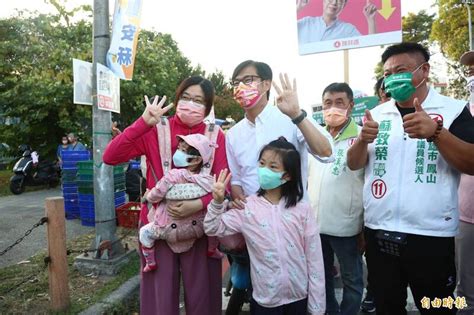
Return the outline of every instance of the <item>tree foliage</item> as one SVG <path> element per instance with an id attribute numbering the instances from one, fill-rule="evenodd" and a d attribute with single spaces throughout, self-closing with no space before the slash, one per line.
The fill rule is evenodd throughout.
<path id="1" fill-rule="evenodd" d="M 421 44 L 426 47 L 428 47 L 430 43 L 430 37 L 432 26 L 434 22 L 435 14 L 429 14 L 424 10 L 422 10 L 416 14 L 409 12 L 407 16 L 402 17 L 402 42 L 417 42 Z M 374 70 L 375 76 L 376 79 L 383 76 L 383 65 L 380 61 L 376 66 Z"/>
<path id="2" fill-rule="evenodd" d="M 65 26 L 60 14 L 55 15 L 33 14 L 20 12 L 18 16 L 0 21 L 0 36 L 2 40 L 0 44 L 0 73 L 2 77 L 0 91 L 1 106 L 0 111 L 4 116 L 20 118 L 20 124 L 0 126 L 0 138 L 5 142 L 16 148 L 20 143 L 27 143 L 44 155 L 51 155 L 60 140 L 62 134 L 67 131 L 79 131 L 90 126 L 91 107 L 72 105 L 72 58 L 91 60 L 91 25 L 83 20 L 70 27 Z"/>
<path id="3" fill-rule="evenodd" d="M 416 14 L 414 13 L 410 13 L 402 18 L 402 37 L 404 42 L 416 42 L 426 47 L 430 44 L 430 35 L 435 14 L 429 14 L 424 10 L 422 10 Z"/>
<path id="4" fill-rule="evenodd" d="M 0 116 L 20 118 L 20 123 L 13 125 L 0 125 L 0 140 L 15 148 L 22 143 L 28 143 L 42 155 L 53 157 L 62 135 L 68 132 L 74 132 L 79 135 L 81 141 L 91 146 L 92 112 L 91 106 L 73 104 L 73 83 L 72 58 L 92 62 L 92 11 L 90 6 L 81 6 L 69 11 L 64 8 L 58 0 L 48 0 L 57 10 L 56 14 L 41 14 L 34 12 L 18 12 L 17 16 L 0 20 L 0 101 Z M 134 76 L 132 81 L 121 81 L 121 115 L 113 114 L 113 120 L 119 121 L 119 126 L 123 128 L 132 123 L 144 111 L 143 95 L 167 95 L 173 102 L 176 86 L 185 78 L 193 74 L 205 74 L 200 66 L 193 68 L 188 58 L 184 56 L 170 35 L 141 29 L 138 42 L 138 53 L 135 60 Z M 241 108 L 233 101 L 223 74 L 218 71 L 207 76 L 216 86 L 218 96 L 216 100 L 216 112 L 218 116 L 233 114 Z M 76 21 L 77 12 L 86 19 Z"/>
<path id="5" fill-rule="evenodd" d="M 230 116 L 236 121 L 241 120 L 244 116 L 244 111 L 234 99 L 233 96 L 233 90 L 222 72 L 223 71 L 216 71 L 207 77 L 213 84 L 216 90 L 215 106 L 215 111 L 216 117 L 224 119 Z"/>
<path id="6" fill-rule="evenodd" d="M 464 87 L 465 81 L 462 76 L 462 68 L 459 63 L 459 59 L 462 54 L 469 49 L 468 18 L 468 13 L 466 8 L 460 1 L 452 0 L 438 0 L 438 18 L 434 21 L 431 34 L 431 39 L 438 43 L 443 54 L 448 61 L 448 69 L 450 76 L 448 89 L 455 97 L 462 98 L 466 96 L 467 92 Z M 471 8 L 471 15 L 474 13 Z"/>

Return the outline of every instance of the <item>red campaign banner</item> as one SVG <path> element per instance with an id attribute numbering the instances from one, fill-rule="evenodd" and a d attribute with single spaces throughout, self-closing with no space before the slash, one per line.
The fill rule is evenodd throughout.
<path id="1" fill-rule="evenodd" d="M 297 0 L 296 6 L 297 16 L 299 51 L 301 55 L 331 51 L 389 44 L 401 42 L 402 38 L 401 25 L 401 0 Z"/>

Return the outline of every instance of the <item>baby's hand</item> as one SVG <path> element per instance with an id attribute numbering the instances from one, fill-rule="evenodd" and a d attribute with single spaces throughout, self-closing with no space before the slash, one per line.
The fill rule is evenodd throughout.
<path id="1" fill-rule="evenodd" d="M 221 204 L 224 200 L 226 187 L 227 187 L 230 181 L 231 176 L 231 172 L 230 174 L 227 169 L 225 169 L 220 172 L 219 176 L 216 181 L 216 175 L 214 175 L 214 184 L 212 192 L 213 198 L 215 202 Z"/>

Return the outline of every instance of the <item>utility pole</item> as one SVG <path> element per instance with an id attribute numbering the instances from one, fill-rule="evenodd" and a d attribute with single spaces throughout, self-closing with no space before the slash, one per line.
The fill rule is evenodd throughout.
<path id="1" fill-rule="evenodd" d="M 96 235 L 95 248 L 97 248 L 102 241 L 107 240 L 114 242 L 116 239 L 116 225 L 115 216 L 113 181 L 113 167 L 104 164 L 102 159 L 104 150 L 111 139 L 111 112 L 98 109 L 96 68 L 98 62 L 106 66 L 106 55 L 110 45 L 109 16 L 109 1 L 105 0 L 94 0 L 93 17 L 93 80 L 92 84 L 93 102 L 93 150 L 94 172 L 94 193 L 95 215 L 95 221 L 107 221 L 102 223 L 96 223 Z M 113 244 L 112 252 L 116 254 L 124 252 L 122 245 L 118 242 Z"/>
<path id="2" fill-rule="evenodd" d="M 474 2 L 473 0 L 462 0 L 462 3 L 465 4 L 468 12 L 468 21 L 469 39 L 469 46 L 470 50 L 473 50 L 474 45 L 473 41 L 472 28 L 471 6 Z"/>
<path id="3" fill-rule="evenodd" d="M 111 112 L 98 109 L 96 68 L 98 62 L 106 66 L 106 55 L 110 45 L 109 16 L 108 0 L 94 0 L 93 17 L 93 80 L 92 84 L 93 104 L 93 144 L 94 194 L 96 238 L 92 245 L 93 248 L 100 248 L 93 257 L 83 253 L 75 259 L 74 266 L 83 274 L 95 273 L 109 275 L 114 275 L 134 256 L 138 254 L 133 250 L 126 251 L 116 236 L 116 220 L 114 194 L 113 167 L 103 163 L 103 153 L 111 138 Z"/>

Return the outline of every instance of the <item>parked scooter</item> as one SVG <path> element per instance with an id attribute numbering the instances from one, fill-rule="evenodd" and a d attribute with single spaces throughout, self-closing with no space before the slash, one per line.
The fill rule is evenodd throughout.
<path id="1" fill-rule="evenodd" d="M 37 153 L 31 150 L 30 145 L 20 145 L 19 149 L 21 157 L 16 163 L 13 168 L 14 175 L 10 179 L 10 191 L 14 194 L 20 194 L 24 192 L 26 186 L 48 185 L 50 187 L 56 187 L 59 183 L 59 170 L 56 163 L 46 160 L 39 161 Z"/>

